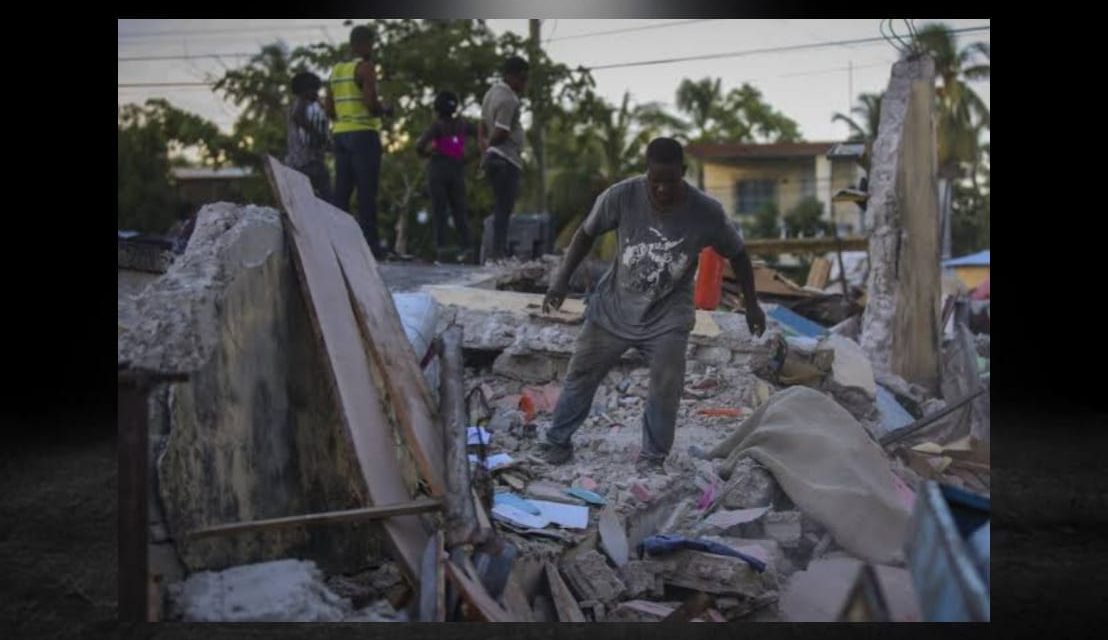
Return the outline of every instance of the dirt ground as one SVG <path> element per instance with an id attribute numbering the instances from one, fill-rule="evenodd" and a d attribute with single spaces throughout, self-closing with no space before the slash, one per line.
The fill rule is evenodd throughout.
<path id="1" fill-rule="evenodd" d="M 57 634 L 56 637 L 73 638 L 108 632 L 115 624 L 117 597 L 117 546 L 116 542 L 117 454 L 113 420 L 110 416 L 82 431 L 40 425 L 28 442 L 6 446 L 0 464 L 0 597 L 0 636 L 11 638 Z"/>

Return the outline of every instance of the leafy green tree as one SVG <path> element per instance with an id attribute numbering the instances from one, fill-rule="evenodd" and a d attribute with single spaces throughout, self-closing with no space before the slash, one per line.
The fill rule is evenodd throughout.
<path id="1" fill-rule="evenodd" d="M 821 236 L 829 230 L 828 223 L 822 219 L 823 213 L 823 203 L 816 198 L 810 196 L 805 198 L 787 212 L 784 218 L 786 233 L 787 237 L 812 237 Z"/>
<path id="2" fill-rule="evenodd" d="M 776 204 L 772 202 L 766 202 L 753 216 L 751 220 L 743 222 L 743 230 L 746 237 L 751 238 L 778 238 L 780 234 L 780 215 Z"/>

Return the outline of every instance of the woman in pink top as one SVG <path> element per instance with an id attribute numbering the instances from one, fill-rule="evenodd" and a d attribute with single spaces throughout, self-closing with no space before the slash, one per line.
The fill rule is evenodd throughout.
<path id="1" fill-rule="evenodd" d="M 443 91 L 437 95 L 433 106 L 438 117 L 417 141 L 416 150 L 421 156 L 429 157 L 428 178 L 433 218 L 435 242 L 439 261 L 446 253 L 447 208 L 451 213 L 461 244 L 458 260 L 465 263 L 473 255 L 467 217 L 464 168 L 465 143 L 467 136 L 472 137 L 476 135 L 476 128 L 474 124 L 456 116 L 458 98 L 453 92 Z"/>

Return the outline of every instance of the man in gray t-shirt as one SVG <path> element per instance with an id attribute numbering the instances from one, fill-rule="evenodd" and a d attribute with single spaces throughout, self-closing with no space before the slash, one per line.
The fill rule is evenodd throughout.
<path id="1" fill-rule="evenodd" d="M 520 97 L 526 89 L 528 62 L 514 55 L 505 61 L 502 68 L 503 80 L 494 84 L 486 93 L 482 102 L 482 116 L 478 130 L 478 142 L 483 154 L 481 164 L 488 178 L 494 194 L 493 221 L 494 234 L 492 252 L 488 258 L 497 259 L 505 257 L 510 216 L 519 190 L 521 172 L 523 167 L 521 153 L 524 141 L 524 135 L 520 120 Z"/>
<path id="2" fill-rule="evenodd" d="M 693 280 L 701 250 L 709 246 L 731 262 L 742 290 L 748 326 L 753 334 L 762 335 L 766 318 L 755 297 L 753 270 L 739 234 L 718 202 L 684 182 L 685 167 L 681 145 L 669 137 L 652 140 L 647 149 L 647 173 L 615 184 L 599 196 L 588 218 L 576 233 L 543 303 L 544 311 L 562 306 L 571 276 L 600 234 L 616 229 L 619 243 L 616 257 L 589 300 L 585 319 L 546 438 L 543 455 L 549 463 L 562 464 L 572 457 L 571 436 L 587 417 L 598 385 L 628 347 L 636 347 L 650 362 L 650 387 L 644 413 L 640 468 L 659 471 L 673 443 L 676 417 L 683 388 L 687 339 L 694 325 Z"/>

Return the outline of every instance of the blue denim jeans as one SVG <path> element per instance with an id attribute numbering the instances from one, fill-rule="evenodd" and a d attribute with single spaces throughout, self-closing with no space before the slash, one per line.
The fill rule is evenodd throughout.
<path id="1" fill-rule="evenodd" d="M 571 446 L 571 437 L 588 416 L 598 387 L 611 368 L 617 364 L 622 354 L 630 347 L 635 347 L 648 360 L 650 372 L 648 395 L 643 412 L 641 456 L 659 461 L 665 458 L 673 445 L 679 404 L 684 388 L 684 378 L 689 331 L 672 331 L 646 341 L 630 341 L 614 335 L 590 320 L 586 320 L 580 332 L 546 438 L 553 445 L 563 447 Z"/>

